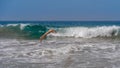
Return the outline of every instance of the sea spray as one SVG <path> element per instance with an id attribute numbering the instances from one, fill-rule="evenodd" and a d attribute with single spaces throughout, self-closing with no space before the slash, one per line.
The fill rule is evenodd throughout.
<path id="1" fill-rule="evenodd" d="M 87 38 L 101 37 L 108 37 L 119 36 L 120 34 L 120 26 L 102 26 L 98 27 L 99 26 L 95 27 L 71 27 L 63 28 L 59 28 L 57 33 L 55 34 L 51 34 L 50 36 L 64 37 L 71 37 L 80 38 L 78 37 Z"/>

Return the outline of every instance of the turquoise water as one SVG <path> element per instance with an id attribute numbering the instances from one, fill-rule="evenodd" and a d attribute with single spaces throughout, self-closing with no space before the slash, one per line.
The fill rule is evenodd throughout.
<path id="1" fill-rule="evenodd" d="M 119 36 L 120 33 L 119 32 L 120 32 L 119 27 L 120 27 L 120 22 L 119 21 L 2 21 L 0 22 L 0 38 L 21 38 L 21 39 L 39 39 L 40 36 L 43 35 L 46 31 L 48 31 L 49 29 L 53 29 L 56 30 L 59 34 L 53 36 L 68 36 L 68 37 L 71 37 L 72 36 L 73 37 L 74 36 L 74 37 L 84 37 L 80 35 L 81 32 L 82 34 L 85 33 L 86 34 L 87 32 L 86 33 L 82 31 L 88 31 L 89 33 L 88 34 L 89 34 L 89 37 L 92 34 L 93 35 L 96 37 L 100 36 L 100 37 L 102 36 L 102 37 L 106 37 L 107 36 L 108 37 L 108 35 L 110 33 L 110 35 L 109 36 Z M 100 32 L 99 33 L 97 33 L 98 35 L 95 36 L 94 33 L 96 33 L 97 31 L 101 31 L 101 33 L 103 32 L 101 30 L 103 30 L 104 31 L 103 34 L 104 32 L 107 32 L 108 34 L 105 34 L 105 35 L 100 34 Z M 106 31 L 104 31 L 104 29 L 106 29 Z M 69 30 L 71 30 L 71 32 Z M 75 33 L 73 34 L 73 32 Z M 96 29 L 98 29 L 96 30 Z M 99 30 L 99 29 L 101 29 Z M 70 32 L 68 33 L 68 32 Z M 90 32 L 92 32 L 90 33 Z M 108 28 L 107 28 L 108 27 Z M 90 28 L 90 29 L 89 29 Z M 64 35 L 63 35 L 64 34 Z M 92 36 L 91 37 L 92 37 Z"/>

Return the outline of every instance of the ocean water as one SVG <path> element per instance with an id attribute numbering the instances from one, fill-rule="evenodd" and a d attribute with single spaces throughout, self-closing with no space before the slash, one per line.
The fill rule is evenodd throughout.
<path id="1" fill-rule="evenodd" d="M 0 24 L 0 68 L 120 68 L 120 22 L 118 21 L 1 21 Z M 49 30 L 50 29 L 54 29 L 58 33 L 52 33 L 47 36 L 42 42 L 43 43 L 39 43 L 39 39 L 45 32 Z"/>

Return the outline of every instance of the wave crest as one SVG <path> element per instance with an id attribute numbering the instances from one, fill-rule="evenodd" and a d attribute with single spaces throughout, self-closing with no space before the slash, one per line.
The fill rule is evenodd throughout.
<path id="1" fill-rule="evenodd" d="M 85 27 L 81 26 L 77 27 L 61 27 L 45 26 L 38 24 L 25 24 L 19 23 L 21 24 L 12 24 L 0 25 L 0 39 L 1 37 L 5 38 L 3 37 L 8 38 L 10 37 L 15 38 L 19 38 L 17 37 L 21 38 L 25 39 L 23 38 L 34 39 L 40 39 L 38 38 L 42 35 L 48 30 L 52 28 L 56 30 L 58 32 L 54 34 L 49 34 L 48 36 L 63 37 L 71 37 L 80 38 L 78 37 L 87 38 L 102 37 L 120 37 L 120 26 L 114 26 L 116 25 L 110 26 L 103 26 L 89 27 Z"/>
<path id="2" fill-rule="evenodd" d="M 37 24 L 32 25 L 34 24 L 7 24 L 5 25 L 0 25 L 0 38 L 17 38 L 30 39 L 37 39 L 47 31 L 49 29 L 45 26 L 44 26 Z"/>
<path id="3" fill-rule="evenodd" d="M 59 28 L 57 33 L 55 34 L 50 34 L 49 36 L 65 37 L 74 37 L 77 38 L 75 37 L 79 38 L 77 37 L 87 38 L 100 37 L 107 37 L 118 36 L 120 33 L 120 26 L 100 26 L 102 27 L 98 26 L 96 27 L 71 27 L 63 28 Z"/>

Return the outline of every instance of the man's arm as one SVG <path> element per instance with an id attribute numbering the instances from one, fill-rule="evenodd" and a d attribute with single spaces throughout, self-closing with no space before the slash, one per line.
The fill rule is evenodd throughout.
<path id="1" fill-rule="evenodd" d="M 40 37 L 40 41 L 41 43 L 43 39 L 50 33 L 55 33 L 56 31 L 52 29 L 49 30 L 44 34 Z"/>

